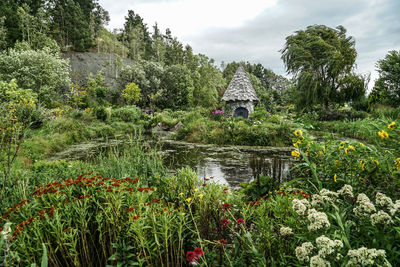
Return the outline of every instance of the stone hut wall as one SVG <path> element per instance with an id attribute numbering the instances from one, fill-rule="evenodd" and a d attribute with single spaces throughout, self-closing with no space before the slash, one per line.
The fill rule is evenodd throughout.
<path id="1" fill-rule="evenodd" d="M 240 107 L 246 108 L 248 110 L 249 114 L 249 115 L 254 112 L 254 105 L 253 101 L 229 101 L 227 102 L 226 103 L 226 109 L 225 113 L 228 114 L 233 115 L 235 110 Z"/>

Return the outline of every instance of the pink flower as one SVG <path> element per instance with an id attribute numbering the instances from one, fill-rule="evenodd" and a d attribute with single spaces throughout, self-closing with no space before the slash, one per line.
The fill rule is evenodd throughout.
<path id="1" fill-rule="evenodd" d="M 189 263 L 189 265 L 197 265 L 197 264 L 196 260 L 200 259 L 200 258 L 204 253 L 204 252 L 201 248 L 197 248 L 193 250 L 195 251 L 188 251 L 186 255 L 186 258 Z"/>
<path id="2" fill-rule="evenodd" d="M 224 219 L 221 220 L 221 222 L 224 228 L 225 227 L 229 224 L 230 221 L 224 218 Z"/>

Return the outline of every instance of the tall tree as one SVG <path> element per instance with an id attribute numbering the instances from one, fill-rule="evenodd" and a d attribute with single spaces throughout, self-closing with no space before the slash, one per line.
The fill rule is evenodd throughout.
<path id="1" fill-rule="evenodd" d="M 376 80 L 375 85 L 369 97 L 371 103 L 375 102 L 387 104 L 391 105 L 396 107 L 400 105 L 400 51 L 393 50 L 388 52 L 384 59 L 379 60 L 376 65 L 380 77 Z"/>
<path id="2" fill-rule="evenodd" d="M 133 10 L 129 10 L 126 18 L 125 16 L 125 22 L 122 34 L 122 40 L 128 48 L 128 56 L 135 60 L 146 59 L 150 59 L 153 55 L 151 38 L 146 24 L 144 23 L 142 18 L 137 14 L 135 14 Z"/>
<path id="3" fill-rule="evenodd" d="M 359 90 L 357 94 L 351 93 L 343 94 L 341 89 L 345 84 L 349 87 L 347 83 L 356 79 L 344 79 L 349 76 L 357 77 L 353 72 L 356 58 L 355 41 L 353 37 L 346 36 L 346 29 L 340 25 L 335 29 L 322 25 L 309 26 L 306 30 L 300 30 L 287 37 L 285 45 L 282 51 L 282 59 L 285 63 L 287 72 L 293 74 L 296 79 L 296 86 L 298 94 L 298 108 L 310 109 L 316 104 L 323 104 L 327 109 L 330 103 L 355 100 L 365 94 Z"/>

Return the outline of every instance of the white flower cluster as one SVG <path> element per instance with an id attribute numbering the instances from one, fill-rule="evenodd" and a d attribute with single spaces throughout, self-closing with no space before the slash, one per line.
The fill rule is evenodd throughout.
<path id="1" fill-rule="evenodd" d="M 281 227 L 280 230 L 280 234 L 283 236 L 288 236 L 293 235 L 293 232 L 291 228 L 289 227 Z"/>
<path id="2" fill-rule="evenodd" d="M 310 224 L 308 227 L 309 230 L 312 231 L 320 230 L 321 229 L 330 227 L 330 223 L 327 216 L 324 212 L 319 212 L 314 209 L 310 209 L 307 218 L 310 223 Z"/>
<path id="3" fill-rule="evenodd" d="M 320 195 L 321 195 L 323 200 L 330 203 L 334 203 L 337 199 L 338 197 L 338 193 L 325 189 L 323 189 L 320 191 Z"/>
<path id="4" fill-rule="evenodd" d="M 344 185 L 341 189 L 337 191 L 339 195 L 340 195 L 346 198 L 352 198 L 354 197 L 353 193 L 353 189 L 351 185 L 346 185 L 348 184 Z"/>
<path id="5" fill-rule="evenodd" d="M 376 204 L 384 208 L 389 208 L 393 206 L 393 202 L 392 202 L 391 198 L 387 197 L 385 194 L 378 192 L 376 195 Z"/>
<path id="6" fill-rule="evenodd" d="M 400 200 L 396 200 L 396 201 L 390 209 L 389 207 L 390 212 L 392 216 L 398 213 L 400 213 Z"/>
<path id="7" fill-rule="evenodd" d="M 318 255 L 314 255 L 316 256 L 311 257 L 310 263 L 310 267 L 329 267 L 331 266 L 330 262 L 326 260 Z"/>
<path id="8" fill-rule="evenodd" d="M 332 255 L 335 251 L 337 249 L 343 248 L 343 244 L 342 241 L 338 240 L 332 240 L 324 235 L 322 235 L 316 239 L 317 248 L 319 249 L 318 254 L 320 257 L 325 258 L 330 255 Z"/>
<path id="9" fill-rule="evenodd" d="M 382 266 L 388 266 L 386 258 L 386 254 L 384 250 L 370 249 L 364 248 L 366 247 L 362 247 L 356 250 L 349 250 L 347 255 L 349 258 L 349 260 L 346 266 L 377 266 L 375 265 Z"/>
<path id="10" fill-rule="evenodd" d="M 296 247 L 295 252 L 297 259 L 302 262 L 308 262 L 310 258 L 309 256 L 312 252 L 314 249 L 314 247 L 311 242 L 306 242 L 301 245 L 302 246 Z"/>
<path id="11" fill-rule="evenodd" d="M 371 215 L 371 221 L 372 225 L 376 226 L 377 225 L 386 225 L 393 224 L 393 221 L 389 214 L 381 210 L 376 213 Z"/>
<path id="12" fill-rule="evenodd" d="M 353 210 L 356 215 L 357 216 L 362 218 L 369 217 L 372 213 L 376 212 L 376 208 L 375 207 L 368 197 L 364 194 L 362 193 L 357 196 L 356 206 L 357 205 Z"/>
<path id="13" fill-rule="evenodd" d="M 295 212 L 300 215 L 304 215 L 306 211 L 310 206 L 310 205 L 306 198 L 301 200 L 297 199 L 293 199 L 292 203 L 292 207 Z"/>
<path id="14" fill-rule="evenodd" d="M 316 208 L 320 207 L 324 205 L 324 202 L 322 196 L 318 194 L 314 194 L 313 196 L 312 194 L 312 198 L 311 205 L 312 207 Z"/>

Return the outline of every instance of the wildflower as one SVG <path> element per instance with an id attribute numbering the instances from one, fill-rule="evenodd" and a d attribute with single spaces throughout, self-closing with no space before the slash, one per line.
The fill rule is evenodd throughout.
<path id="1" fill-rule="evenodd" d="M 400 158 L 396 158 L 396 160 L 394 161 L 398 171 L 399 169 L 400 171 Z"/>
<path id="2" fill-rule="evenodd" d="M 186 200 L 189 204 L 191 202 L 192 198 L 187 198 Z"/>
<path id="3" fill-rule="evenodd" d="M 381 210 L 377 212 L 379 213 L 372 214 L 371 217 L 371 221 L 372 225 L 386 225 L 393 224 L 393 221 L 391 217 L 385 212 Z"/>
<path id="4" fill-rule="evenodd" d="M 240 225 L 245 223 L 245 222 L 242 218 L 238 218 L 240 219 L 237 219 L 237 224 Z"/>
<path id="5" fill-rule="evenodd" d="M 223 212 L 224 211 L 228 210 L 228 211 L 232 209 L 231 205 L 228 203 L 224 203 L 222 207 Z"/>
<path id="6" fill-rule="evenodd" d="M 184 194 L 183 192 L 182 192 L 178 195 L 182 197 Z"/>
<path id="7" fill-rule="evenodd" d="M 334 176 L 333 180 L 334 178 L 334 182 L 337 182 L 337 174 L 335 172 Z"/>
<path id="8" fill-rule="evenodd" d="M 312 197 L 311 206 L 315 208 L 319 207 L 325 204 L 324 203 L 322 196 L 318 194 L 314 194 Z"/>
<path id="9" fill-rule="evenodd" d="M 183 216 L 185 215 L 185 212 L 181 212 L 180 215 Z"/>
<path id="10" fill-rule="evenodd" d="M 308 214 L 307 218 L 310 223 L 310 224 L 308 227 L 309 230 L 312 231 L 320 230 L 321 229 L 330 227 L 330 223 L 326 214 L 322 212 L 319 212 L 314 209 L 311 209 Z"/>
<path id="11" fill-rule="evenodd" d="M 356 206 L 357 205 L 353 210 L 357 217 L 368 217 L 373 213 L 377 210 L 376 209 L 372 202 L 370 200 L 365 194 L 362 193 L 357 196 Z"/>
<path id="12" fill-rule="evenodd" d="M 203 194 L 199 194 L 198 196 L 201 200 L 203 198 Z"/>
<path id="13" fill-rule="evenodd" d="M 297 151 L 295 150 L 291 152 L 291 155 L 296 158 L 299 158 L 300 157 L 300 153 Z"/>
<path id="14" fill-rule="evenodd" d="M 201 248 L 197 248 L 193 251 L 188 251 L 186 255 L 186 259 L 188 260 L 190 266 L 191 265 L 197 265 L 197 264 L 195 260 L 201 259 L 200 258 L 204 253 L 204 252 Z"/>
<path id="15" fill-rule="evenodd" d="M 334 192 L 331 191 L 324 188 L 320 191 L 320 195 L 321 195 L 323 200 L 330 203 L 334 203 L 338 197 L 338 193 Z"/>
<path id="16" fill-rule="evenodd" d="M 353 198 L 353 189 L 350 185 L 346 184 L 347 185 L 344 185 L 341 189 L 337 191 L 338 194 L 344 197 Z"/>
<path id="17" fill-rule="evenodd" d="M 297 259 L 302 262 L 308 262 L 309 260 L 309 256 L 314 249 L 314 247 L 311 242 L 306 242 L 301 245 L 302 246 L 296 247 L 295 252 Z"/>
<path id="18" fill-rule="evenodd" d="M 197 192 L 199 190 L 196 188 L 195 187 L 194 192 Z"/>
<path id="19" fill-rule="evenodd" d="M 378 192 L 376 195 L 376 204 L 382 207 L 391 208 L 393 206 L 393 202 L 392 202 L 391 198 L 387 197 L 385 194 Z"/>
<path id="20" fill-rule="evenodd" d="M 224 218 L 221 220 L 221 223 L 224 228 L 225 227 L 228 225 L 230 221 Z"/>
<path id="21" fill-rule="evenodd" d="M 382 140 L 383 139 L 384 139 L 389 137 L 388 133 L 384 130 L 380 131 L 379 130 L 378 134 Z"/>
<path id="22" fill-rule="evenodd" d="M 385 250 L 370 249 L 364 248 L 366 247 L 361 247 L 361 248 L 354 250 L 349 250 L 347 255 L 349 258 L 348 262 L 346 266 L 378 266 L 382 265 L 387 266 L 386 254 Z"/>
<path id="23" fill-rule="evenodd" d="M 392 216 L 398 213 L 399 211 L 400 213 L 400 200 L 396 200 L 396 201 L 392 207 L 390 208 L 390 212 Z"/>
<path id="24" fill-rule="evenodd" d="M 395 122 L 390 123 L 388 126 L 387 126 L 389 130 L 392 130 L 395 125 Z"/>
<path id="25" fill-rule="evenodd" d="M 324 235 L 322 235 L 316 239 L 317 248 L 319 249 L 318 255 L 324 258 L 334 253 L 336 248 L 337 249 L 343 248 L 343 244 L 342 241 L 338 240 L 332 240 Z"/>
<path id="26" fill-rule="evenodd" d="M 292 144 L 294 145 L 293 146 L 298 149 L 299 147 L 297 142 Z"/>
<path id="27" fill-rule="evenodd" d="M 300 200 L 298 199 L 293 199 L 292 203 L 292 207 L 295 212 L 300 215 L 304 215 L 306 211 L 310 206 L 309 202 L 305 199 Z"/>
<path id="28" fill-rule="evenodd" d="M 293 235 L 293 232 L 291 228 L 289 227 L 281 227 L 280 230 L 280 234 L 283 236 L 288 236 Z"/>
<path id="29" fill-rule="evenodd" d="M 310 267 L 329 267 L 331 266 L 330 262 L 326 260 L 320 256 L 318 255 L 314 255 L 316 256 L 311 257 L 310 262 Z"/>
<path id="30" fill-rule="evenodd" d="M 216 242 L 218 242 L 225 245 L 227 244 L 227 241 L 225 239 L 221 239 Z"/>
<path id="31" fill-rule="evenodd" d="M 297 129 L 294 133 L 295 136 L 301 137 L 303 135 L 303 131 L 301 129 Z"/>

